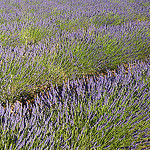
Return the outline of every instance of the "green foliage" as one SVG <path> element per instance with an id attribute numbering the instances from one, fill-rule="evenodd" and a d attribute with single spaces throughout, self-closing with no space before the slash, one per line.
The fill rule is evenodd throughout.
<path id="1" fill-rule="evenodd" d="M 36 27 L 37 28 L 30 26 L 32 27 L 30 27 L 26 29 L 22 29 L 19 35 L 20 35 L 20 39 L 22 42 L 22 44 L 27 46 L 27 44 L 32 44 L 30 43 L 35 44 L 36 44 L 44 37 L 44 33 L 40 28 Z"/>

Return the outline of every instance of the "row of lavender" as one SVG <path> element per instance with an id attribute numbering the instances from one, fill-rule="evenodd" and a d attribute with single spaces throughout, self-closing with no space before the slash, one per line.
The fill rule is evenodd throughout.
<path id="1" fill-rule="evenodd" d="M 150 105 L 150 62 L 144 63 L 138 61 L 136 67 L 132 66 L 131 71 L 129 68 L 128 74 L 124 74 L 125 72 L 124 68 L 121 66 L 115 75 L 115 78 L 108 70 L 108 76 L 104 78 L 100 76 L 98 78 L 92 77 L 87 79 L 88 83 L 84 79 L 68 81 L 67 85 L 64 85 L 61 94 L 61 100 L 56 97 L 58 91 L 53 88 L 51 92 L 50 90 L 44 97 L 42 95 L 35 100 L 35 104 L 32 108 L 32 114 L 28 113 L 29 106 L 23 108 L 19 103 L 15 103 L 15 107 L 12 114 L 9 104 L 5 110 L 0 104 L 0 147 L 7 149 L 49 149 L 90 149 L 94 148 L 103 149 L 121 149 L 122 147 L 135 149 L 141 140 L 149 140 L 150 130 L 150 115 L 149 111 Z M 55 109 L 51 106 L 55 104 Z M 70 90 L 75 88 L 75 91 Z"/>
<path id="2" fill-rule="evenodd" d="M 18 96 L 22 91 L 36 88 L 40 85 L 50 81 L 50 79 L 54 83 L 63 81 L 60 79 L 71 78 L 73 73 L 79 76 L 82 74 L 99 71 L 107 66 L 109 68 L 131 59 L 142 57 L 149 54 L 148 47 L 149 49 L 149 21 L 147 15 L 149 6 L 146 0 L 136 3 L 129 3 L 126 1 L 120 1 L 120 4 L 108 1 L 100 1 L 96 0 L 92 2 L 88 0 L 82 1 L 43 1 L 39 1 L 35 0 L 31 1 L 20 1 L 16 0 L 10 1 L 5 1 L 3 0 L 0 2 L 1 6 L 1 21 L 0 28 L 1 32 L 0 41 L 0 67 L 1 71 L 0 78 L 1 85 L 0 94 L 0 101 L 4 103 L 7 101 L 13 101 L 14 97 Z M 137 13 L 140 17 L 143 22 L 136 22 Z"/>
<path id="3" fill-rule="evenodd" d="M 28 46 L 26 50 L 24 45 L 21 49 L 18 45 L 14 48 L 10 47 L 1 47 L 0 50 L 1 56 L 0 54 L 1 80 L 1 88 L 0 92 L 1 96 L 0 99 L 3 103 L 7 100 L 11 101 L 15 95 L 19 95 L 21 91 L 26 90 L 32 89 L 51 80 L 54 83 L 63 82 L 58 79 L 71 78 L 73 73 L 78 75 L 88 72 L 88 73 L 98 71 L 107 67 L 116 67 L 115 65 L 129 60 L 138 57 L 142 57 L 149 54 L 148 37 L 148 31 L 144 22 L 141 26 L 140 24 L 135 25 L 131 24 L 131 28 L 128 23 L 123 26 L 109 27 L 106 29 L 106 26 L 101 26 L 101 28 L 93 30 L 95 33 L 91 35 L 88 33 L 81 32 L 77 33 L 73 33 L 67 36 L 68 40 L 67 43 L 65 38 L 68 33 L 64 33 L 61 38 L 56 36 L 58 38 L 53 38 L 47 39 L 47 43 L 49 43 L 49 47 L 44 44 L 40 44 L 32 47 Z M 131 31 L 133 32 L 132 36 L 125 33 L 129 32 Z M 58 45 L 57 47 L 53 45 L 54 40 Z M 105 35 L 106 30 L 110 35 Z M 103 34 L 100 34 L 102 30 Z M 138 42 L 135 43 L 136 39 Z M 138 31 L 144 29 L 143 31 Z M 117 63 L 114 62 L 117 61 Z"/>
<path id="4" fill-rule="evenodd" d="M 91 1 L 87 0 L 81 1 L 68 1 L 66 2 L 62 0 L 54 1 L 40 1 L 42 0 L 24 1 L 25 0 L 19 1 L 15 0 L 11 1 L 1 0 L 1 19 L 0 26 L 2 35 L 1 40 L 3 46 L 11 45 L 13 47 L 17 45 L 21 46 L 31 42 L 37 43 L 44 42 L 47 38 L 51 37 L 59 39 L 62 34 L 68 31 L 74 34 L 80 32 L 80 28 L 86 30 L 90 27 L 90 32 L 94 32 L 94 28 L 101 28 L 102 25 L 109 26 L 118 26 L 131 21 L 135 25 L 138 21 L 142 21 L 142 26 L 143 28 L 145 21 L 148 25 L 149 19 L 149 6 L 148 0 L 139 0 L 138 2 L 134 2 L 130 3 L 126 1 L 121 0 L 119 4 L 109 0 L 98 1 L 100 0 Z M 114 33 L 115 29 L 107 30 L 107 33 Z M 52 39 L 53 43 L 57 42 Z M 45 42 L 48 44 L 49 41 Z"/>

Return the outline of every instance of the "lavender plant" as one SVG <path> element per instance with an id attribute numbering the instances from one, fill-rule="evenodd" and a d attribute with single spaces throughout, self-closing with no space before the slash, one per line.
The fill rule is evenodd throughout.
<path id="1" fill-rule="evenodd" d="M 135 140 L 148 140 L 149 134 L 149 120 L 150 122 L 149 113 L 149 89 L 148 82 L 144 84 L 141 73 L 142 68 L 146 70 L 146 81 L 149 77 L 149 65 L 144 63 L 142 64 L 138 63 L 138 67 L 134 67 L 132 70 L 129 70 L 128 75 L 123 75 L 124 71 L 124 67 L 120 68 L 120 72 L 117 74 L 115 79 L 109 71 L 108 76 L 104 78 L 99 76 L 98 78 L 94 77 L 89 78 L 86 83 L 85 78 L 76 80 L 68 81 L 66 87 L 64 83 L 61 95 L 61 100 L 57 98 L 58 91 L 53 88 L 46 94 L 38 96 L 35 100 L 35 104 L 32 108 L 32 114 L 29 114 L 29 106 L 23 108 L 19 103 L 15 103 L 15 107 L 12 114 L 10 111 L 11 109 L 8 104 L 5 110 L 1 105 L 1 134 L 2 132 L 1 141 L 1 145 L 3 148 L 6 144 L 8 149 L 12 146 L 12 149 L 30 149 L 36 148 L 51 149 L 90 149 L 94 148 L 103 149 L 114 149 L 126 147 L 127 148 L 133 148 L 138 147 Z M 52 108 L 52 104 L 54 104 L 55 108 Z M 23 147 L 25 143 L 26 147 L 24 148 Z"/>
<path id="2" fill-rule="evenodd" d="M 149 4 L 149 0 L 131 1 L 98 0 L 92 1 L 87 0 L 79 1 L 68 1 L 64 0 L 52 1 L 42 0 L 24 1 L 14 1 L 1 0 L 0 19 L 0 105 L 0 130 L 1 134 L 0 139 L 0 148 L 5 149 L 120 149 L 127 148 L 136 149 L 138 142 L 145 140 L 149 140 L 149 126 L 150 120 L 148 108 L 150 104 L 149 81 Z M 137 66 L 130 69 L 126 75 L 124 69 L 119 67 L 125 63 L 137 64 Z M 97 73 L 99 74 L 105 70 L 108 75 L 103 78 L 99 76 L 92 77 Z M 110 76 L 109 70 L 116 70 L 115 76 Z M 34 99 L 34 104 L 30 105 L 26 102 Z M 85 79 L 84 75 L 89 75 L 90 79 Z M 48 90 L 42 90 L 44 86 Z M 11 111 L 11 105 L 15 108 Z M 146 56 L 148 58 L 145 63 Z M 141 60 L 141 65 L 138 61 Z"/>

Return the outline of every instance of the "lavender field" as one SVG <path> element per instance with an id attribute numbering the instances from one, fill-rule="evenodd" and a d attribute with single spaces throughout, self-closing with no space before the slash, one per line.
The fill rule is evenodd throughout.
<path id="1" fill-rule="evenodd" d="M 146 150 L 150 149 L 150 10 L 150 4 L 149 0 L 52 0 L 1 0 L 0 3 L 0 150 L 104 150 Z"/>

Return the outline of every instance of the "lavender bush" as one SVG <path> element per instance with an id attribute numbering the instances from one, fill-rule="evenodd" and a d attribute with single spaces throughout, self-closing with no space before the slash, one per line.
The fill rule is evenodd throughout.
<path id="1" fill-rule="evenodd" d="M 1 147 L 16 149 L 32 149 L 36 147 L 38 149 L 92 149 L 96 148 L 101 149 L 116 149 L 125 147 L 128 148 L 136 148 L 137 145 L 135 140 L 149 140 L 149 125 L 150 121 L 149 112 L 150 103 L 149 80 L 149 64 L 141 63 L 137 62 L 137 67 L 133 67 L 133 69 L 128 71 L 128 75 L 124 74 L 125 70 L 120 67 L 120 72 L 116 73 L 116 77 L 112 76 L 112 73 L 108 71 L 108 76 L 104 78 L 100 75 L 98 78 L 94 77 L 87 78 L 87 82 L 85 78 L 71 81 L 68 80 L 67 85 L 63 84 L 63 89 L 60 96 L 60 99 L 57 98 L 58 90 L 55 90 L 52 85 L 52 90 L 42 95 L 41 93 L 35 100 L 35 104 L 32 108 L 32 113 L 28 113 L 29 106 L 23 108 L 19 103 L 15 103 L 13 112 L 11 114 L 11 109 L 9 105 L 4 109 L 1 105 Z M 142 78 L 142 71 L 145 75 L 145 78 Z M 52 105 L 56 106 L 53 109 Z"/>
<path id="2" fill-rule="evenodd" d="M 0 5 L 0 108 L 0 149 L 89 149 L 124 149 L 150 148 L 148 144 L 150 135 L 149 129 L 150 119 L 149 109 L 150 105 L 149 56 L 150 52 L 149 41 L 149 0 L 132 1 L 120 0 L 96 0 L 92 1 L 88 0 L 77 1 L 61 0 L 54 1 L 44 0 L 21 1 L 15 0 L 11 1 L 5 0 L 1 0 Z M 122 66 L 126 64 L 131 65 L 128 71 Z M 107 76 L 102 77 L 99 73 L 106 72 Z M 115 73 L 111 74 L 114 69 Z M 146 142 L 145 146 L 141 145 Z M 130 64 L 136 64 L 135 66 Z"/>

